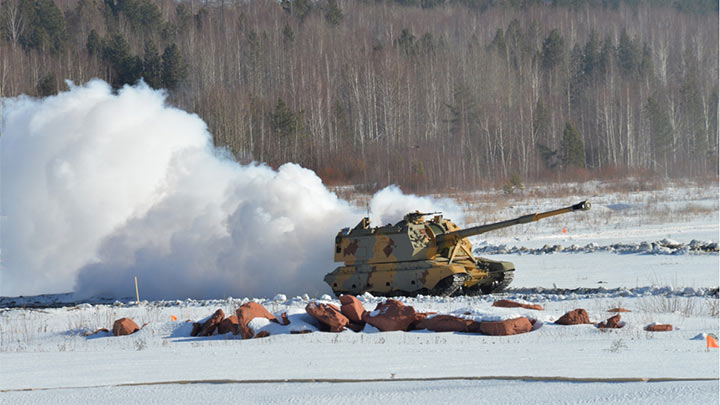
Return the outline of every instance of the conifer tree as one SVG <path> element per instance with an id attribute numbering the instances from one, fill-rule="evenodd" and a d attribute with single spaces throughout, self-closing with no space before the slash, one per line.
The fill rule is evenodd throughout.
<path id="1" fill-rule="evenodd" d="M 337 3 L 337 0 L 328 0 L 327 10 L 325 15 L 325 19 L 328 24 L 332 26 L 337 26 L 342 22 L 343 16 L 342 10 L 340 8 Z"/>
<path id="2" fill-rule="evenodd" d="M 295 36 L 294 32 L 289 24 L 290 23 L 286 23 L 283 29 L 283 45 L 285 49 L 290 49 L 293 45 L 295 40 Z"/>
<path id="3" fill-rule="evenodd" d="M 55 4 L 53 0 L 20 0 L 20 7 L 22 18 L 25 22 L 26 28 L 20 40 L 26 47 L 56 53 L 60 52 L 64 49 L 69 38 L 66 28 L 66 22 L 63 13 Z"/>
<path id="4" fill-rule="evenodd" d="M 56 77 L 54 73 L 49 73 L 43 77 L 39 82 L 37 86 L 38 96 L 45 97 L 53 95 L 57 93 L 58 89 Z"/>
<path id="5" fill-rule="evenodd" d="M 567 121 L 562 140 L 560 153 L 561 155 L 561 161 L 564 168 L 574 167 L 579 168 L 584 168 L 586 164 L 584 146 L 582 138 L 576 129 L 570 121 Z"/>
<path id="6" fill-rule="evenodd" d="M 639 56 L 637 47 L 633 40 L 628 35 L 624 28 L 619 39 L 618 50 L 618 62 L 622 71 L 625 76 L 630 77 L 636 72 Z"/>
<path id="7" fill-rule="evenodd" d="M 305 19 L 309 14 L 312 10 L 313 6 L 312 2 L 309 0 L 293 0 L 292 3 L 291 11 L 294 16 L 298 17 L 301 21 Z"/>
<path id="8" fill-rule="evenodd" d="M 171 90 L 176 88 L 180 82 L 184 79 L 187 73 L 187 69 L 183 61 L 176 44 L 173 43 L 166 48 L 162 56 L 162 83 L 163 87 Z"/>
<path id="9" fill-rule="evenodd" d="M 300 128 L 300 123 L 295 113 L 289 109 L 283 99 L 279 98 L 275 108 L 270 117 L 270 124 L 273 131 L 280 138 L 285 139 L 296 133 Z"/>
<path id="10" fill-rule="evenodd" d="M 448 121 L 451 125 L 450 132 L 462 142 L 477 132 L 479 125 L 479 112 L 477 106 L 477 101 L 468 87 L 461 84 L 455 90 L 454 95 L 455 105 L 447 104 L 450 111 L 450 117 Z"/>
<path id="11" fill-rule="evenodd" d="M 133 84 L 139 80 L 142 76 L 142 69 L 143 71 L 142 61 L 139 57 L 131 55 L 129 45 L 123 36 L 119 34 L 114 34 L 104 47 L 103 52 L 103 59 L 109 63 L 114 73 L 111 83 L 114 88 L 119 88 L 126 84 Z"/>
<path id="12" fill-rule="evenodd" d="M 91 56 L 102 55 L 104 47 L 102 39 L 94 29 L 88 34 L 88 37 L 86 43 L 86 48 L 89 55 Z"/>
<path id="13" fill-rule="evenodd" d="M 146 83 L 151 87 L 156 89 L 162 87 L 162 66 L 162 61 L 154 42 L 151 40 L 146 40 L 143 59 L 143 77 Z"/>
<path id="14" fill-rule="evenodd" d="M 400 37 L 395 41 L 400 48 L 406 55 L 411 56 L 415 54 L 416 46 L 416 37 L 411 33 L 409 29 L 403 27 Z"/>
<path id="15" fill-rule="evenodd" d="M 564 40 L 557 29 L 553 29 L 543 42 L 541 55 L 543 68 L 547 70 L 552 70 L 562 62 L 564 51 Z"/>

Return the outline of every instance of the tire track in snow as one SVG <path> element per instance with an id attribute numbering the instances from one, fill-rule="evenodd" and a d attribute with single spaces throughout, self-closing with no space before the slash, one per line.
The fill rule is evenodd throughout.
<path id="1" fill-rule="evenodd" d="M 579 377 L 545 376 L 452 376 L 450 377 L 425 377 L 391 378 L 344 379 L 340 378 L 310 378 L 247 380 L 224 379 L 180 380 L 130 383 L 99 385 L 59 387 L 31 388 L 7 389 L 0 390 L 0 392 L 15 392 L 72 389 L 85 389 L 115 387 L 128 387 L 166 385 L 211 384 L 271 384 L 284 383 L 303 384 L 326 383 L 367 383 L 400 382 L 454 381 L 487 381 L 491 380 L 508 381 L 547 382 L 605 383 L 629 383 L 646 382 L 651 383 L 674 382 L 695 382 L 720 381 L 717 377 L 693 377 L 689 378 L 655 377 L 648 378 L 638 377 L 612 377 L 608 378 L 594 377 L 587 378 Z"/>

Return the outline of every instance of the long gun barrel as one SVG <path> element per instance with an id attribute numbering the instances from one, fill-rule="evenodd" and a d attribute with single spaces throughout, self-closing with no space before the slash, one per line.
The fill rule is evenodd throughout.
<path id="1" fill-rule="evenodd" d="M 528 223 L 540 220 L 546 218 L 579 210 L 586 211 L 591 208 L 591 204 L 588 200 L 567 207 L 544 212 L 525 215 L 514 219 L 462 229 L 437 236 L 438 245 L 445 245 L 454 243 L 460 239 L 515 225 Z"/>

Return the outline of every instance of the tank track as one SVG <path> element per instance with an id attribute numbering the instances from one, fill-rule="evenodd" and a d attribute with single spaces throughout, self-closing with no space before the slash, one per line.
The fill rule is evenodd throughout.
<path id="1" fill-rule="evenodd" d="M 492 281 L 492 282 L 462 289 L 456 292 L 456 296 L 462 295 L 471 296 L 478 296 L 503 292 L 512 282 L 514 277 L 514 271 L 502 272 L 501 279 Z"/>
<path id="2" fill-rule="evenodd" d="M 462 286 L 470 277 L 469 275 L 460 273 L 446 277 L 438 282 L 433 288 L 425 288 L 415 291 L 409 291 L 393 290 L 386 293 L 382 293 L 374 291 L 370 291 L 371 294 L 377 297 L 414 297 L 418 295 L 425 295 L 437 297 L 448 297 L 462 294 Z M 346 293 L 332 290 L 337 298 Z M 512 280 L 512 276 L 507 283 L 502 286 L 503 289 L 509 285 Z M 484 294 L 481 292 L 473 295 L 479 295 Z"/>
<path id="3" fill-rule="evenodd" d="M 489 293 L 498 293 L 504 291 L 512 282 L 514 278 L 514 271 L 507 271 L 509 272 L 504 272 L 502 280 L 496 284 L 493 282 L 492 284 L 493 286 Z"/>
<path id="4" fill-rule="evenodd" d="M 460 289 L 465 282 L 470 276 L 463 274 L 452 274 L 454 275 L 445 278 L 436 284 L 435 288 L 429 289 L 422 289 L 418 294 L 434 296 L 450 296 Z"/>
<path id="5" fill-rule="evenodd" d="M 424 288 L 416 291 L 411 292 L 398 290 L 394 290 L 386 293 L 382 293 L 370 291 L 371 294 L 378 297 L 413 297 L 418 295 L 437 296 L 451 296 L 458 292 L 470 276 L 465 274 L 454 274 L 441 280 L 431 289 Z M 342 294 L 335 292 L 336 297 Z"/>

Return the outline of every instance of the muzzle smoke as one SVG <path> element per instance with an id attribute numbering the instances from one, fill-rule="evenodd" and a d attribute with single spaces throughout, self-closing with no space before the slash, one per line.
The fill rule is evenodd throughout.
<path id="1" fill-rule="evenodd" d="M 142 298 L 211 298 L 331 292 L 321 278 L 334 268 L 332 252 L 334 234 L 344 226 L 354 226 L 365 213 L 365 209 L 352 206 L 328 190 L 314 172 L 289 162 L 276 171 L 262 164 L 239 165 L 213 146 L 205 123 L 197 116 L 166 105 L 164 92 L 151 89 L 145 85 L 127 86 L 115 94 L 104 81 L 94 80 L 83 86 L 71 86 L 71 90 L 41 100 L 22 96 L 2 101 L 2 134 L 0 138 L 1 208 L 1 264 L 0 295 L 24 295 L 73 291 L 85 296 L 125 297 L 134 296 L 133 275 L 139 278 Z M 443 211 L 448 217 L 461 221 L 462 210 L 451 200 L 405 195 L 393 185 L 377 193 L 370 202 L 371 218 L 376 225 L 397 221 L 409 210 Z"/>

